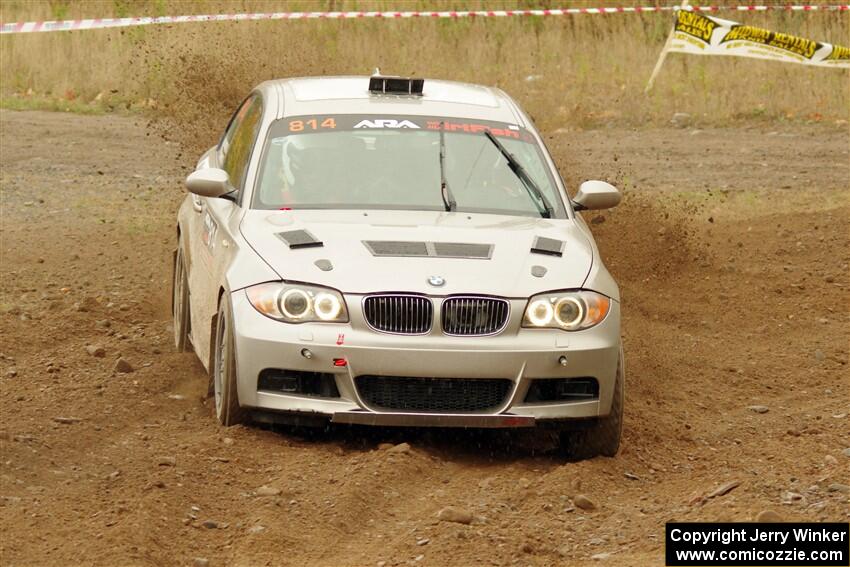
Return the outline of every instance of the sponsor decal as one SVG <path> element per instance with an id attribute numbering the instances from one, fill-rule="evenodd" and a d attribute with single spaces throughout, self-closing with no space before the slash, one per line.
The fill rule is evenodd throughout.
<path id="1" fill-rule="evenodd" d="M 719 24 L 712 19 L 699 13 L 685 10 L 678 10 L 675 28 L 676 32 L 681 32 L 707 43 L 709 42 L 714 30 Z"/>
<path id="2" fill-rule="evenodd" d="M 486 131 L 490 131 L 494 136 L 505 137 L 520 139 L 520 134 L 518 127 L 511 125 L 501 128 L 496 128 L 486 124 L 476 123 L 469 123 L 446 121 L 439 121 L 429 120 L 426 124 L 427 130 L 440 130 L 442 125 L 443 130 L 449 132 L 460 132 L 476 134 L 482 134 Z"/>
<path id="3" fill-rule="evenodd" d="M 419 129 L 419 126 L 409 120 L 385 119 L 376 119 L 372 120 L 364 119 L 357 123 L 354 127 L 354 129 L 365 128 L 395 128 L 393 129 L 404 128 Z"/>
<path id="4" fill-rule="evenodd" d="M 720 44 L 737 40 L 742 40 L 783 49 L 792 53 L 811 59 L 819 47 L 819 43 L 808 39 L 755 27 L 742 25 L 736 25 L 720 40 Z"/>
<path id="5" fill-rule="evenodd" d="M 829 54 L 825 59 L 825 61 L 839 61 L 850 62 L 850 48 L 842 46 L 832 45 L 832 50 Z"/>
<path id="6" fill-rule="evenodd" d="M 747 25 L 707 15 L 688 9 L 677 10 L 671 41 L 662 53 L 675 52 L 708 55 L 723 55 L 756 58 L 818 66 L 850 68 L 850 51 L 847 47 L 834 45 L 767 29 Z"/>
<path id="7" fill-rule="evenodd" d="M 216 222 L 210 214 L 206 213 L 204 217 L 204 224 L 202 234 L 202 241 L 210 253 L 214 252 L 215 244 L 215 239 L 217 232 L 218 226 Z"/>

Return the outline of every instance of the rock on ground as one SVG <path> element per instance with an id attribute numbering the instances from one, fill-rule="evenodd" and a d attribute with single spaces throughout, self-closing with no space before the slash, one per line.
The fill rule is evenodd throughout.
<path id="1" fill-rule="evenodd" d="M 86 352 L 91 356 L 98 358 L 103 358 L 106 353 L 105 348 L 99 345 L 87 345 L 85 348 Z"/>
<path id="2" fill-rule="evenodd" d="M 411 447 L 408 443 L 404 442 L 396 445 L 387 450 L 392 453 L 408 453 L 411 451 Z"/>
<path id="3" fill-rule="evenodd" d="M 276 496 L 280 494 L 281 490 L 277 488 L 265 485 L 258 488 L 254 493 L 258 496 Z"/>
<path id="4" fill-rule="evenodd" d="M 447 506 L 438 512 L 437 516 L 440 521 L 451 522 L 469 525 L 473 520 L 473 515 L 468 511 L 464 509 L 451 506 Z"/>
<path id="5" fill-rule="evenodd" d="M 773 510 L 768 509 L 762 511 L 756 516 L 755 521 L 758 522 L 771 523 L 775 523 L 782 522 L 782 517 L 778 513 Z"/>
<path id="6" fill-rule="evenodd" d="M 586 510 L 594 510 L 598 507 L 595 502 L 585 495 L 581 494 L 577 494 L 573 499 L 575 506 L 581 509 Z"/>

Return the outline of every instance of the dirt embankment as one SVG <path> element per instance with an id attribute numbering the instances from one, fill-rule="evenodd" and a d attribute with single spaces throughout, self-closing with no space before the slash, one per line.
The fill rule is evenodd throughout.
<path id="1" fill-rule="evenodd" d="M 172 352 L 169 312 L 170 261 L 185 158 L 126 118 L 0 112 L 2 215 L 0 419 L 0 561 L 5 565 L 191 565 L 199 557 L 214 565 L 552 565 L 604 559 L 614 564 L 661 564 L 664 521 L 748 520 L 767 508 L 790 520 L 848 520 L 849 407 L 848 357 L 850 281 L 847 131 L 787 126 L 772 130 L 614 130 L 554 135 L 547 141 L 569 178 L 608 177 L 627 185 L 626 203 L 617 210 L 591 216 L 599 244 L 623 291 L 628 379 L 625 436 L 619 457 L 566 464 L 550 453 L 548 443 L 529 434 L 343 429 L 312 433 L 215 425 L 206 399 L 207 379 L 194 356 Z M 472 513 L 472 524 L 439 521 L 437 511 L 451 505 Z M 725 495 L 711 497 L 712 490 L 728 482 L 741 483 Z M 578 493 L 593 501 L 593 510 L 575 506 Z"/>

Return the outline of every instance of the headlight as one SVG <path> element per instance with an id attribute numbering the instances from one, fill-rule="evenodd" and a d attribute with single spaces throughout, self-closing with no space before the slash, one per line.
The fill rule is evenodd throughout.
<path id="1" fill-rule="evenodd" d="M 530 299 L 523 318 L 522 326 L 528 328 L 556 328 L 571 331 L 584 329 L 597 325 L 605 318 L 610 308 L 610 299 L 603 295 L 590 291 L 577 291 L 573 292 L 553 292 L 534 296 Z"/>
<path id="2" fill-rule="evenodd" d="M 332 322 L 341 323 L 348 322 L 348 315 L 344 300 L 339 292 L 331 289 L 315 286 L 277 282 L 256 285 L 246 289 L 247 298 L 253 307 L 262 314 L 274 319 L 292 323 L 313 322 Z"/>

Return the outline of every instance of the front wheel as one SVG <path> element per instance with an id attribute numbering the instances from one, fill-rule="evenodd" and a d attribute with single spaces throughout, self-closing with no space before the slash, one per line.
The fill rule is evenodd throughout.
<path id="1" fill-rule="evenodd" d="M 233 326 L 229 296 L 225 293 L 221 300 L 216 322 L 214 360 L 212 376 L 216 416 L 221 424 L 228 427 L 246 422 L 248 417 L 245 409 L 240 406 L 237 389 L 237 375 Z"/>
<path id="2" fill-rule="evenodd" d="M 623 351 L 621 346 L 619 354 L 611 411 L 608 415 L 597 419 L 594 425 L 580 430 L 569 430 L 560 432 L 559 445 L 561 451 L 571 458 L 578 460 L 601 456 L 614 457 L 617 453 L 620 445 L 623 421 L 624 389 L 625 376 Z"/>

